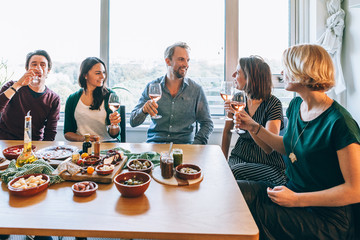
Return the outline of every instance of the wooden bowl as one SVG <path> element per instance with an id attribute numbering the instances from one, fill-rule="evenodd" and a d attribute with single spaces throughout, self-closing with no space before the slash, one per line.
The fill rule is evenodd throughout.
<path id="1" fill-rule="evenodd" d="M 79 182 L 72 185 L 72 189 L 75 196 L 84 197 L 90 196 L 91 195 L 95 193 L 98 188 L 98 186 L 95 182 L 89 181 L 82 181 L 84 182 Z M 86 186 L 90 185 L 89 189 L 86 190 L 81 190 L 81 185 L 84 185 L 86 189 Z"/>
<path id="2" fill-rule="evenodd" d="M 10 160 L 15 159 L 19 158 L 18 157 L 21 153 L 24 147 L 24 145 L 16 145 L 14 146 L 13 146 L 6 148 L 3 150 L 3 154 L 5 158 Z M 37 148 L 36 147 L 35 145 L 32 145 L 32 149 L 33 151 Z"/>
<path id="3" fill-rule="evenodd" d="M 150 160 L 144 159 L 136 159 L 132 160 L 127 163 L 127 168 L 128 166 L 129 171 L 138 171 L 142 172 L 151 173 L 152 170 L 154 166 L 152 162 Z M 146 168 L 140 168 L 142 169 L 133 166 L 134 162 L 135 164 L 137 160 L 138 161 L 142 164 L 147 163 L 150 165 Z"/>
<path id="4" fill-rule="evenodd" d="M 101 157 L 100 156 L 90 155 L 84 158 L 84 164 L 89 166 L 91 165 L 95 165 L 99 163 L 101 159 Z"/>
<path id="5" fill-rule="evenodd" d="M 190 180 L 199 178 L 201 175 L 201 168 L 198 166 L 194 164 L 180 164 L 175 168 L 176 174 L 177 177 L 186 180 Z M 184 168 L 189 168 L 193 169 L 197 171 L 196 173 L 188 173 L 180 172 L 182 171 L 180 170 Z"/>
<path id="6" fill-rule="evenodd" d="M 44 174 L 27 174 L 29 175 L 24 175 L 16 178 L 12 180 L 8 183 L 8 188 L 10 192 L 14 195 L 23 197 L 27 197 L 32 196 L 43 191 L 47 189 L 48 186 L 50 181 L 50 177 L 48 175 Z M 26 189 L 24 189 L 13 187 L 13 184 L 19 180 L 19 179 L 24 178 L 25 180 L 31 177 L 32 176 L 39 176 L 39 175 L 43 176 L 40 178 L 46 181 L 45 182 L 35 187 L 30 187 Z"/>
<path id="7" fill-rule="evenodd" d="M 142 195 L 147 189 L 150 183 L 151 179 L 150 175 L 144 172 L 135 171 L 131 171 L 129 172 L 125 172 L 118 175 L 114 178 L 114 182 L 116 186 L 116 187 L 123 197 L 137 197 Z M 134 179 L 135 178 L 136 180 L 140 180 L 144 183 L 141 184 L 135 185 L 128 185 L 124 183 L 125 181 L 130 179 Z"/>
<path id="8" fill-rule="evenodd" d="M 95 170 L 97 174 L 102 175 L 107 175 L 111 174 L 114 170 L 114 168 L 107 170 L 101 170 L 101 167 L 102 169 L 105 165 L 107 166 L 111 166 L 111 165 L 107 164 L 103 165 L 105 164 L 101 164 L 101 165 L 96 166 Z M 113 166 L 114 166 L 113 164 L 112 167 Z"/>

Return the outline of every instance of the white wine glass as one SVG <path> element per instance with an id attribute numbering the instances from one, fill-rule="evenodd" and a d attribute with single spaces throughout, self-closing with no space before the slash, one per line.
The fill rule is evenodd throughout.
<path id="1" fill-rule="evenodd" d="M 230 104 L 232 108 L 235 112 L 235 114 L 238 113 L 243 110 L 246 106 L 246 94 L 244 90 L 241 90 L 237 89 L 234 87 L 232 92 L 232 96 L 233 96 L 231 101 Z M 245 133 L 245 131 L 241 129 L 236 127 L 236 125 L 234 125 L 234 127 L 231 131 L 231 132 L 235 132 L 239 134 Z M 234 122 L 235 124 L 235 119 Z"/>
<path id="2" fill-rule="evenodd" d="M 162 92 L 160 83 L 151 83 L 149 87 L 149 96 L 152 100 L 156 102 L 161 98 Z M 162 116 L 157 114 L 151 117 L 153 119 L 158 119 L 162 118 Z"/>
<path id="3" fill-rule="evenodd" d="M 31 83 L 29 83 L 33 86 L 38 86 L 40 82 L 40 78 L 42 77 L 43 73 L 43 71 L 41 67 L 36 66 L 29 68 L 34 72 L 35 76 L 32 79 Z"/>
<path id="4" fill-rule="evenodd" d="M 115 93 L 111 93 L 109 97 L 108 103 L 109 107 L 113 113 L 119 109 L 120 108 L 120 104 L 121 104 L 120 100 L 117 94 Z M 120 126 L 116 125 L 111 124 L 110 128 L 117 128 Z"/>
<path id="5" fill-rule="evenodd" d="M 232 98 L 232 89 L 234 86 L 234 85 L 233 81 L 223 81 L 221 84 L 220 94 L 221 98 L 225 101 L 231 100 Z M 228 117 L 228 111 L 226 111 L 226 115 L 225 120 L 228 121 L 232 121 L 233 119 Z"/>

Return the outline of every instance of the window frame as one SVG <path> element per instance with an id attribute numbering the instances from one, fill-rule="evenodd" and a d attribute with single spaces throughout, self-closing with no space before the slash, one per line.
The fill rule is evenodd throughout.
<path id="1" fill-rule="evenodd" d="M 225 8 L 225 23 L 224 46 L 225 50 L 224 69 L 224 80 L 228 80 L 232 78 L 232 72 L 236 67 L 238 62 L 239 36 L 239 0 L 224 0 Z M 289 30 L 290 37 L 289 38 L 289 46 L 304 42 L 308 42 L 310 33 L 309 32 L 309 18 L 310 0 L 289 0 L 289 12 L 290 10 L 289 19 L 290 23 Z M 110 32 L 110 0 L 100 0 L 100 12 L 101 10 L 100 19 L 100 58 L 104 61 L 107 66 L 109 66 Z M 276 88 L 284 88 L 283 83 L 276 83 Z M 273 74 L 274 80 L 279 78 L 278 74 Z M 216 115 L 212 115 L 212 118 L 219 118 L 222 116 Z"/>

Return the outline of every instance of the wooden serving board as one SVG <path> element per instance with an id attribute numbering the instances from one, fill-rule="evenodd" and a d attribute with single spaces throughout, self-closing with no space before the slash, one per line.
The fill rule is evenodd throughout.
<path id="1" fill-rule="evenodd" d="M 63 172 L 60 176 L 65 180 L 70 181 L 93 181 L 99 183 L 112 183 L 113 179 L 116 175 L 120 173 L 123 167 L 127 161 L 127 157 L 125 156 L 120 163 L 115 166 L 114 170 L 111 174 L 107 175 L 98 175 L 95 170 L 93 174 L 81 173 L 79 173 L 75 175 L 70 175 L 67 171 Z"/>
<path id="2" fill-rule="evenodd" d="M 203 177 L 203 174 L 201 174 L 201 176 L 199 178 L 190 180 L 185 180 L 178 178 L 174 175 L 174 176 L 168 179 L 164 179 L 161 175 L 161 171 L 160 166 L 158 166 L 153 169 L 152 174 L 153 179 L 154 179 L 158 182 L 163 184 L 177 186 L 186 186 L 190 185 L 195 184 L 202 181 Z"/>

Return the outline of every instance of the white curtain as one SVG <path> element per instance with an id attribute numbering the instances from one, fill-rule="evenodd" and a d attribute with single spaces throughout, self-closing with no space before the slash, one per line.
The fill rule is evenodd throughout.
<path id="1" fill-rule="evenodd" d="M 331 56 L 333 60 L 335 68 L 335 76 L 336 84 L 333 90 L 334 94 L 332 95 L 338 95 L 347 89 L 346 87 L 343 75 L 341 63 L 341 52 L 342 44 L 343 32 L 345 25 L 344 18 L 345 20 L 345 13 L 343 9 L 341 9 L 341 4 L 342 0 L 327 0 L 327 9 L 329 16 L 326 22 L 326 31 L 322 35 L 318 41 L 318 43 L 326 49 Z M 333 98 L 338 98 L 338 101 L 344 97 L 338 96 Z"/>

